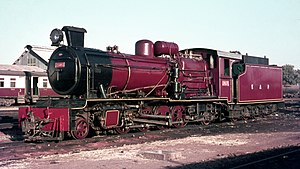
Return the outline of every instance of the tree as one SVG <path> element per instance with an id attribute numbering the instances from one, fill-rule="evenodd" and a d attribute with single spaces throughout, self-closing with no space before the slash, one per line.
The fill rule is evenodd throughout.
<path id="1" fill-rule="evenodd" d="M 283 74 L 282 79 L 283 77 L 283 85 L 296 85 L 296 84 L 300 83 L 300 70 L 294 70 L 294 66 L 292 65 L 287 65 L 289 64 L 282 66 Z"/>

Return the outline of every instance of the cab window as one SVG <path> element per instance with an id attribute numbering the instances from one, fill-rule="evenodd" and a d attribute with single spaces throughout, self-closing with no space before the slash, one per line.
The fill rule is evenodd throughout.
<path id="1" fill-rule="evenodd" d="M 230 76 L 230 68 L 229 59 L 224 59 L 224 76 Z"/>

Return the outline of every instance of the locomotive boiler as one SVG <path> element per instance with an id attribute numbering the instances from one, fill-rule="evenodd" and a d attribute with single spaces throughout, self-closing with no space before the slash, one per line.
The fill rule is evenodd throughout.
<path id="1" fill-rule="evenodd" d="M 201 48 L 195 48 L 180 50 L 176 43 L 162 41 L 138 40 L 135 46 L 135 54 L 125 54 L 120 52 L 117 46 L 107 47 L 106 51 L 84 47 L 84 39 L 86 29 L 66 26 L 61 29 L 54 29 L 50 35 L 52 45 L 59 46 L 50 57 L 47 70 L 49 81 L 54 91 L 61 95 L 67 95 L 68 97 L 61 99 L 50 98 L 39 102 L 33 106 L 19 108 L 19 121 L 26 140 L 62 140 L 66 134 L 72 136 L 76 139 L 82 139 L 93 133 L 99 134 L 109 132 L 126 133 L 132 130 L 144 131 L 151 128 L 182 127 L 189 122 L 201 123 L 206 125 L 216 120 L 248 118 L 270 113 L 275 111 L 282 101 L 282 87 L 281 78 L 282 71 L 280 67 L 268 65 L 268 58 L 263 58 L 245 55 L 235 52 L 230 52 Z M 65 36 L 69 45 L 61 45 Z"/>

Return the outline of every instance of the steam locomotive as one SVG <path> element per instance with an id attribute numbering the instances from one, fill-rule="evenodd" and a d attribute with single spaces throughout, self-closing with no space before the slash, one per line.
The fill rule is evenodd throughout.
<path id="1" fill-rule="evenodd" d="M 48 64 L 48 78 L 53 90 L 60 95 L 67 95 L 67 98 L 59 99 L 51 98 L 44 100 L 38 101 L 36 105 L 19 108 L 19 122 L 26 140 L 63 140 L 66 134 L 76 139 L 83 139 L 92 133 L 97 134 L 113 131 L 122 134 L 134 130 L 144 131 L 150 128 L 182 127 L 190 122 L 202 123 L 206 125 L 217 120 L 221 121 L 227 119 L 234 120 L 244 118 L 249 118 L 274 112 L 283 101 L 282 94 L 282 71 L 281 67 L 270 65 L 268 58 L 243 55 L 236 51 L 230 52 L 201 48 L 194 48 L 179 50 L 177 43 L 161 41 L 140 40 L 135 43 L 135 55 L 120 53 L 117 46 L 107 47 L 106 51 L 84 47 L 84 39 L 85 29 L 70 26 L 66 26 L 61 29 L 54 29 L 50 35 L 52 45 L 59 46 L 52 54 Z M 65 37 L 68 45 L 61 45 Z"/>

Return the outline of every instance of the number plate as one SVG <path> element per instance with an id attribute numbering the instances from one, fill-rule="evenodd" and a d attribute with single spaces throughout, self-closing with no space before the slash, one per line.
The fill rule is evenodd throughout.
<path id="1" fill-rule="evenodd" d="M 56 62 L 55 64 L 55 68 L 59 68 L 60 69 L 65 67 L 65 62 Z"/>

